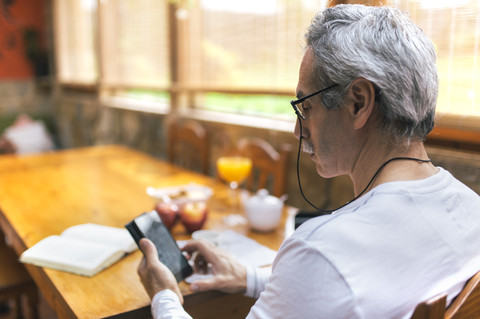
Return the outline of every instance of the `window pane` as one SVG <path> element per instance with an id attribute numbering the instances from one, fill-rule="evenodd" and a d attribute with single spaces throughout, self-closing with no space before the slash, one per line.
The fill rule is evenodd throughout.
<path id="1" fill-rule="evenodd" d="M 480 116 L 480 0 L 397 0 L 391 1 L 392 5 L 409 12 L 412 18 L 434 42 L 437 50 L 437 64 L 439 72 L 440 88 L 437 109 L 438 114 L 447 113 L 452 114 Z"/>
<path id="2" fill-rule="evenodd" d="M 57 73 L 60 82 L 65 83 L 72 83 L 93 84 L 97 81 L 98 75 L 95 54 L 95 45 L 94 36 L 96 28 L 96 24 L 97 0 L 57 0 L 55 3 L 55 36 Z"/>
<path id="3" fill-rule="evenodd" d="M 105 0 L 100 2 L 101 25 L 102 81 L 105 86 L 115 86 L 164 87 L 169 84 L 168 34 L 168 25 L 167 2 L 163 0 Z"/>
<path id="4" fill-rule="evenodd" d="M 290 90 L 293 94 L 298 78 L 298 70 L 303 50 L 303 36 L 305 31 L 316 11 L 326 6 L 325 1 L 265 0 L 261 1 L 251 0 L 234 1 L 214 0 L 202 0 L 197 8 L 189 10 L 183 19 L 188 19 L 187 37 L 183 38 L 182 60 L 185 64 L 183 74 L 189 75 L 184 81 L 193 86 L 266 89 L 273 90 Z"/>

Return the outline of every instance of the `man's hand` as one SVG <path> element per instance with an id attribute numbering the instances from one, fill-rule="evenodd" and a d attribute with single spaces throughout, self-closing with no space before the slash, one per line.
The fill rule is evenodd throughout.
<path id="1" fill-rule="evenodd" d="M 196 273 L 207 273 L 211 266 L 213 277 L 201 280 L 198 280 L 191 284 L 190 288 L 195 291 L 218 290 L 229 293 L 245 292 L 246 288 L 246 267 L 238 262 L 232 257 L 209 242 L 205 240 L 200 240 L 196 241 L 189 241 L 182 249 L 195 258 L 194 269 Z"/>
<path id="2" fill-rule="evenodd" d="M 137 271 L 144 287 L 150 298 L 154 298 L 155 294 L 165 289 L 169 289 L 175 292 L 183 305 L 183 297 L 178 286 L 175 278 L 173 274 L 158 258 L 158 253 L 156 247 L 150 240 L 144 238 L 140 240 L 140 246 L 143 253 L 144 257 L 138 267 Z"/>

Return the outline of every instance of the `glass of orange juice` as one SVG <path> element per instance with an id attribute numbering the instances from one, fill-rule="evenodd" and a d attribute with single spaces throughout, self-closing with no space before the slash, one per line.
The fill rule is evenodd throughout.
<path id="1" fill-rule="evenodd" d="M 238 186 L 247 178 L 251 171 L 252 167 L 252 163 L 251 158 L 239 156 L 225 156 L 217 159 L 217 169 L 219 176 L 229 184 L 230 188 L 232 210 L 235 212 L 239 206 L 238 191 Z M 246 219 L 241 214 L 235 213 L 226 217 L 226 223 L 233 226 L 240 224 L 246 223 Z"/>

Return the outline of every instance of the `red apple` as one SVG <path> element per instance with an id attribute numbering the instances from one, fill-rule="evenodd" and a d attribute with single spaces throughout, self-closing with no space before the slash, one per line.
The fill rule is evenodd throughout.
<path id="1" fill-rule="evenodd" d="M 206 220 L 207 216 L 207 207 L 205 202 L 191 202 L 186 204 L 181 208 L 180 212 L 180 216 L 181 220 L 187 231 L 191 233 L 202 228 Z"/>
<path id="2" fill-rule="evenodd" d="M 160 202 L 155 205 L 155 209 L 159 215 L 162 221 L 169 230 L 174 226 L 178 219 L 178 214 L 177 207 L 176 205 L 172 205 L 161 202 Z"/>

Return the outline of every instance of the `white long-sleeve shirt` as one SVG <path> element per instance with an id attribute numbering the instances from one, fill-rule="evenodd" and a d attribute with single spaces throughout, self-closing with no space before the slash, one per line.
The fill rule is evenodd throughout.
<path id="1" fill-rule="evenodd" d="M 262 292 L 246 318 L 409 318 L 416 304 L 442 292 L 447 292 L 449 301 L 460 291 L 464 284 L 480 267 L 480 197 L 440 167 L 439 172 L 433 176 L 422 180 L 392 182 L 379 185 L 359 199 L 331 215 L 315 218 L 305 223 L 289 238 L 283 243 L 274 261 L 270 278 L 260 272 L 249 270 L 247 280 L 247 293 Z M 157 306 L 158 300 L 168 303 L 161 294 L 153 300 L 154 318 L 179 318 L 186 314 L 177 299 L 175 308 L 172 304 Z M 176 308 L 178 316 L 164 316 L 164 310 Z"/>

